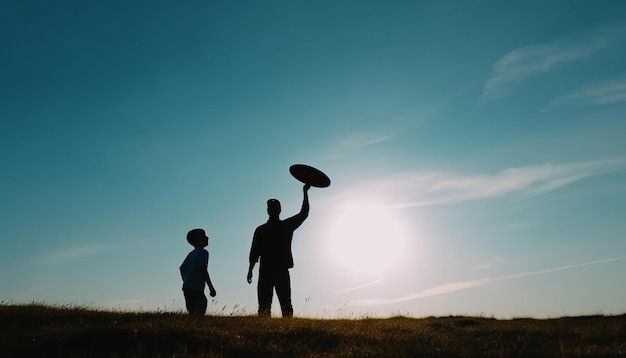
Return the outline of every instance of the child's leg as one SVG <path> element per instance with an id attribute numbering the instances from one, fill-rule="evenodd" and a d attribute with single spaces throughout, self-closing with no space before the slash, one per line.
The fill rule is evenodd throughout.
<path id="1" fill-rule="evenodd" d="M 203 292 L 199 291 L 195 291 L 183 290 L 185 299 L 187 311 L 192 315 L 201 316 L 205 314 L 206 312 L 208 302 L 206 297 Z"/>

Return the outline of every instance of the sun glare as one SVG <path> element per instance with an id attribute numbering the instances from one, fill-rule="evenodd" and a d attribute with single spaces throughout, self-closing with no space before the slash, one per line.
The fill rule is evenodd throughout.
<path id="1" fill-rule="evenodd" d="M 381 206 L 362 203 L 355 203 L 343 207 L 338 215 L 334 219 L 334 224 L 329 231 L 330 251 L 334 259 L 347 268 L 356 272 L 370 274 L 376 274 L 381 273 L 393 267 L 402 256 L 405 240 L 403 229 L 399 222 L 390 211 Z"/>

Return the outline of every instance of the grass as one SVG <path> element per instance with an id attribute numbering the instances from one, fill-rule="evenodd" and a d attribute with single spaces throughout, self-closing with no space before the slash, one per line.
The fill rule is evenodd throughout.
<path id="1" fill-rule="evenodd" d="M 602 315 L 545 319 L 522 318 L 509 320 L 459 316 L 418 318 L 396 317 L 381 319 L 304 319 L 259 318 L 252 316 L 209 316 L 193 319 L 183 313 L 157 312 L 125 312 L 105 311 L 74 307 L 53 307 L 39 304 L 19 305 L 4 305 L 0 306 L 0 355 L 10 357 L 227 357 L 432 357 L 611 357 L 626 356 L 626 315 L 606 317 Z"/>

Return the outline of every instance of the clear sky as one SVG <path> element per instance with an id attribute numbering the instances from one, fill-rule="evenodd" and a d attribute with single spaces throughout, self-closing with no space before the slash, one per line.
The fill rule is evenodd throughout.
<path id="1" fill-rule="evenodd" d="M 295 315 L 319 317 L 467 315 L 544 317 L 626 313 L 626 139 L 626 1 L 179 1 L 13 1 L 0 3 L 0 300 L 127 309 L 183 310 L 184 304 L 178 267 L 191 248 L 184 239 L 188 229 L 204 227 L 210 236 L 210 272 L 219 295 L 208 305 L 210 314 L 256 313 L 256 283 L 246 284 L 248 254 L 254 229 L 267 220 L 265 201 L 273 196 L 283 203 L 283 218 L 297 213 L 302 201 L 302 185 L 288 174 L 290 164 L 305 163 L 325 171 L 333 181 L 329 188 L 310 190 L 311 213 L 294 238 L 293 299 Z"/>

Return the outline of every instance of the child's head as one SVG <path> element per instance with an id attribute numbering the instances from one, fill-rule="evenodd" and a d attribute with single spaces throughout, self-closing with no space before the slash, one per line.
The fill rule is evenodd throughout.
<path id="1" fill-rule="evenodd" d="M 209 239 L 204 230 L 199 228 L 198 228 L 190 230 L 187 234 L 187 239 L 188 243 L 197 248 L 198 247 L 205 247 L 208 245 L 208 241 Z"/>

